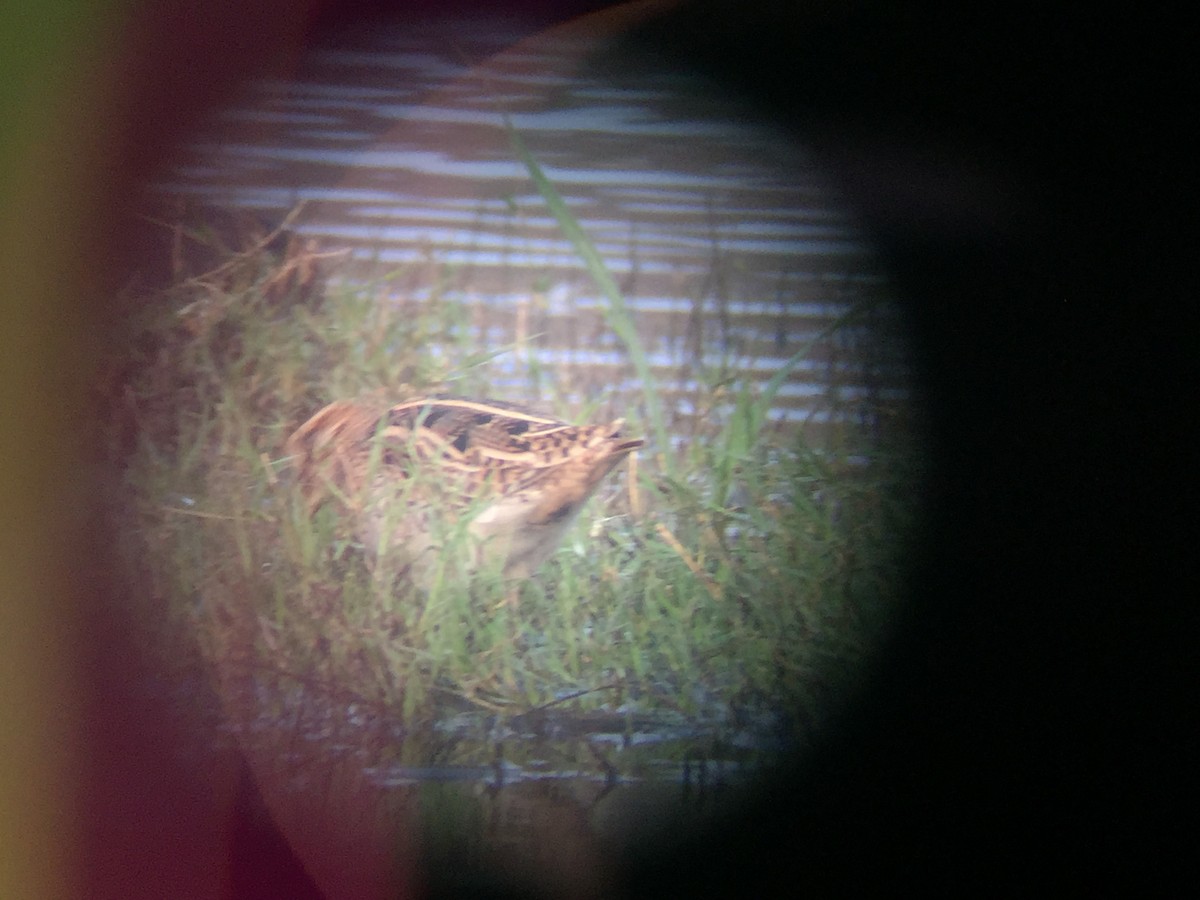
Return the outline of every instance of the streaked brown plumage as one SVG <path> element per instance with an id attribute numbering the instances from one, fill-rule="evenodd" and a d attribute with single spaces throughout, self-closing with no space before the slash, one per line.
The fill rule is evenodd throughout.
<path id="1" fill-rule="evenodd" d="M 287 450 L 298 465 L 299 479 L 312 509 L 328 496 L 340 497 L 358 519 L 358 533 L 371 558 L 394 560 L 419 587 L 430 587 L 442 551 L 448 546 L 467 546 L 470 555 L 449 562 L 473 572 L 487 562 L 499 563 L 506 578 L 528 578 L 555 549 L 566 530 L 606 474 L 645 442 L 622 435 L 622 419 L 604 425 L 576 426 L 505 403 L 445 397 L 415 399 L 384 409 L 353 401 L 335 401 L 316 413 L 289 438 Z M 465 526 L 465 541 L 449 537 Z"/>

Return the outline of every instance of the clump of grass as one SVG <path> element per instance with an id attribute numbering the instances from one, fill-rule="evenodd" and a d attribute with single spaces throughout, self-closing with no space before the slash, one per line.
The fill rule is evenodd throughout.
<path id="1" fill-rule="evenodd" d="M 688 440 L 672 444 L 651 379 L 629 413 L 632 428 L 657 436 L 654 451 L 594 499 L 558 552 L 534 578 L 515 589 L 486 568 L 466 583 L 451 566 L 423 593 L 373 567 L 351 519 L 332 503 L 312 509 L 300 498 L 281 450 L 290 431 L 327 401 L 348 396 L 393 402 L 450 385 L 455 394 L 489 396 L 485 362 L 495 349 L 471 345 L 437 292 L 402 311 L 377 299 L 374 285 L 332 289 L 320 304 L 291 302 L 266 289 L 285 264 L 259 248 L 232 254 L 217 285 L 200 277 L 179 284 L 143 307 L 109 447 L 126 472 L 129 557 L 220 678 L 232 682 L 267 673 L 343 701 L 369 704 L 412 723 L 464 705 L 511 713 L 543 709 L 669 712 L 712 723 L 736 721 L 739 711 L 774 711 L 782 725 L 798 730 L 824 712 L 870 644 L 894 595 L 909 507 L 900 492 L 904 469 L 883 463 L 880 451 L 852 439 L 842 451 L 808 447 L 796 433 L 768 427 L 767 411 L 784 372 L 762 392 L 724 387 L 701 403 L 707 411 Z M 853 469 L 849 453 L 874 455 L 875 466 Z M 621 329 L 632 358 L 639 359 L 635 330 Z M 622 307 L 613 314 L 614 327 L 629 315 Z"/>
<path id="2" fill-rule="evenodd" d="M 644 479 L 650 494 L 664 500 L 642 519 L 654 525 L 628 575 L 645 578 L 630 593 L 639 603 L 630 655 L 638 681 L 651 672 L 675 674 L 659 698 L 692 713 L 704 704 L 688 701 L 702 695 L 726 706 L 744 700 L 775 709 L 800 709 L 800 718 L 811 721 L 829 709 L 820 695 L 845 687 L 886 618 L 900 581 L 900 557 L 911 528 L 914 449 L 903 443 L 912 436 L 898 432 L 889 450 L 863 432 L 843 429 L 841 444 L 812 449 L 797 432 L 786 438 L 765 433 L 774 398 L 795 367 L 823 341 L 869 314 L 878 301 L 863 300 L 812 338 L 756 393 L 747 385 L 731 393 L 724 382 L 698 405 L 709 407 L 678 454 L 670 437 L 652 369 L 620 290 L 592 242 L 506 116 L 505 124 L 514 151 L 608 304 L 604 318 L 623 345 L 641 385 L 643 418 L 657 442 L 656 465 Z M 846 464 L 852 458 L 869 463 L 856 472 Z M 869 419 L 879 411 L 860 409 L 859 414 Z"/>

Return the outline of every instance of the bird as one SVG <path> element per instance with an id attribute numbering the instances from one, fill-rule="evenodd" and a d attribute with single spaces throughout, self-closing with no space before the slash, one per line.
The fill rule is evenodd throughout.
<path id="1" fill-rule="evenodd" d="M 643 439 L 626 436 L 624 419 L 590 425 L 573 425 L 508 402 L 437 395 L 407 400 L 387 408 L 361 400 L 337 400 L 323 407 L 295 430 L 284 447 L 294 464 L 309 513 L 331 498 L 340 502 L 357 522 L 357 534 L 372 566 L 403 573 L 417 587 L 428 591 L 438 578 L 472 576 L 488 566 L 497 567 L 506 583 L 528 579 L 552 555 L 568 528 L 600 483 L 623 459 L 645 445 Z"/>

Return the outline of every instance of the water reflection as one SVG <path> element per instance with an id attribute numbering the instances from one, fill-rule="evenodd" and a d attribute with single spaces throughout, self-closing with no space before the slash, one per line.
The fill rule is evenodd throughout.
<path id="1" fill-rule="evenodd" d="M 599 360 L 585 335 L 602 331 L 603 301 L 511 149 L 505 118 L 518 130 L 619 281 L 660 376 L 683 412 L 696 392 L 694 373 L 720 370 L 760 383 L 825 328 L 860 305 L 874 309 L 871 323 L 844 325 L 838 336 L 818 341 L 777 399 L 773 416 L 816 432 L 853 414 L 821 402 L 831 384 L 886 390 L 889 402 L 907 400 L 907 367 L 883 279 L 838 195 L 792 140 L 750 117 L 746 108 L 699 80 L 667 70 L 632 46 L 575 37 L 529 43 L 489 59 L 507 41 L 504 23 L 481 22 L 440 32 L 363 32 L 345 37 L 343 46 L 314 54 L 291 80 L 255 84 L 240 104 L 224 113 L 159 185 L 164 192 L 281 215 L 303 200 L 296 230 L 351 255 L 346 275 L 357 283 L 388 280 L 380 302 L 411 300 L 412 284 L 395 273 L 434 262 L 454 273 L 439 298 L 487 310 L 478 327 L 500 347 L 521 338 L 512 313 L 524 304 L 540 315 L 525 360 L 501 359 L 498 386 L 516 386 L 533 362 L 583 370 L 621 368 L 619 346 Z M 870 352 L 838 353 L 837 342 L 855 341 Z M 575 330 L 555 326 L 561 315 L 577 320 Z M 615 373 L 608 371 L 592 381 L 612 385 Z"/>

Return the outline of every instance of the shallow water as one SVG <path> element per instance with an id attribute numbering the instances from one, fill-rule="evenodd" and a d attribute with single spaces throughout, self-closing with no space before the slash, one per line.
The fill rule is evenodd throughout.
<path id="1" fill-rule="evenodd" d="M 674 413 L 688 416 L 708 374 L 722 367 L 737 378 L 764 384 L 796 352 L 809 349 L 776 398 L 771 417 L 814 429 L 871 417 L 909 401 L 907 360 L 883 275 L 838 193 L 799 145 L 699 78 L 664 68 L 658 59 L 627 45 L 557 37 L 507 50 L 507 25 L 480 22 L 402 31 L 362 30 L 308 57 L 290 78 L 259 81 L 218 117 L 156 185 L 163 193 L 260 211 L 278 218 L 303 201 L 297 230 L 349 255 L 343 274 L 356 284 L 373 283 L 381 302 L 422 302 L 439 276 L 438 300 L 466 305 L 474 337 L 486 346 L 517 346 L 490 364 L 494 396 L 525 396 L 531 363 L 554 369 L 567 400 L 589 397 L 601 386 L 617 395 L 638 390 L 624 351 L 603 321 L 605 303 L 512 149 L 504 122 L 511 122 L 598 249 L 625 295 L 651 363 Z M 860 303 L 871 305 L 871 315 L 828 336 L 822 332 Z"/>

